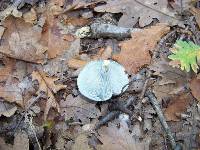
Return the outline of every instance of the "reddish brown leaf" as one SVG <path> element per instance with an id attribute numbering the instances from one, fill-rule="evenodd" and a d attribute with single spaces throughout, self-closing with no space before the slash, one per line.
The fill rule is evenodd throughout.
<path id="1" fill-rule="evenodd" d="M 191 102 L 192 102 L 193 98 L 190 94 L 191 93 L 186 93 L 184 94 L 180 95 L 182 96 L 177 96 L 172 99 L 171 98 L 171 103 L 169 105 L 166 109 L 164 113 L 167 120 L 168 121 L 179 121 L 180 119 L 181 112 L 182 114 L 185 110 L 186 111 L 187 108 Z"/>
<path id="2" fill-rule="evenodd" d="M 73 58 L 68 61 L 68 66 L 71 68 L 76 69 L 84 67 L 87 63 L 87 61 L 82 60 Z"/>
<path id="3" fill-rule="evenodd" d="M 149 53 L 151 51 L 153 51 L 157 43 L 161 38 L 164 35 L 168 32 L 169 32 L 170 28 L 167 25 L 163 24 L 159 24 L 155 26 L 153 26 L 150 28 L 146 29 L 136 32 L 132 33 L 132 37 L 130 40 L 122 42 L 121 45 L 121 51 L 120 53 L 113 56 L 113 59 L 117 60 L 120 63 L 125 67 L 128 72 L 128 73 L 133 74 L 137 72 L 141 67 L 150 63 L 151 59 L 151 57 Z"/>
<path id="4" fill-rule="evenodd" d="M 193 95 L 199 102 L 200 100 L 200 79 L 195 78 L 191 80 L 190 83 L 190 88 Z"/>

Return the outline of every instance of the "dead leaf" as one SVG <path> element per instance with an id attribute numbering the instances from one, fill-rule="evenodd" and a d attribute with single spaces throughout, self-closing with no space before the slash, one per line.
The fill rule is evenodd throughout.
<path id="1" fill-rule="evenodd" d="M 5 27 L 1 26 L 0 27 L 0 41 L 4 33 L 5 29 Z"/>
<path id="2" fill-rule="evenodd" d="M 191 102 L 192 102 L 193 98 L 190 93 L 185 93 L 179 96 L 174 97 L 169 104 L 169 105 L 166 109 L 164 113 L 165 116 L 167 121 L 179 121 L 180 119 L 180 117 L 181 113 L 182 113 L 187 110 L 187 108 Z"/>
<path id="3" fill-rule="evenodd" d="M 81 121 L 83 124 L 88 123 L 90 123 L 90 118 L 97 118 L 100 114 L 100 113 L 99 109 L 96 108 L 95 103 L 92 103 L 85 100 L 79 96 L 77 97 L 73 97 L 72 95 L 68 95 L 66 99 L 67 100 L 61 100 L 60 104 L 61 108 L 61 113 L 65 118 L 65 120 L 70 120 L 71 118 L 75 121 L 77 121 L 81 120 Z"/>
<path id="4" fill-rule="evenodd" d="M 129 129 L 127 125 L 128 124 L 123 123 L 123 125 L 121 122 L 120 127 L 121 128 L 117 128 L 116 125 L 110 123 L 108 127 L 103 127 L 99 130 L 99 134 L 100 136 L 98 137 L 99 139 L 103 144 L 98 146 L 97 147 L 98 150 L 138 150 L 144 150 L 145 148 L 145 147 L 144 143 L 140 143 L 136 141 L 132 135 L 130 134 Z"/>
<path id="5" fill-rule="evenodd" d="M 79 17 L 81 18 L 73 17 L 68 17 L 64 20 L 65 24 L 71 24 L 71 25 L 80 27 L 81 26 L 85 26 L 91 21 L 89 19 L 83 18 Z"/>
<path id="6" fill-rule="evenodd" d="M 160 78 L 154 83 L 153 87 L 153 91 L 155 95 L 160 102 L 163 100 L 166 100 L 171 98 L 178 94 L 182 93 L 185 91 L 185 87 L 188 81 L 187 73 L 177 68 L 172 68 L 174 67 L 170 66 L 168 62 L 164 61 L 157 61 L 155 62 L 149 66 L 149 69 L 153 71 L 153 75 L 157 76 Z"/>
<path id="7" fill-rule="evenodd" d="M 55 93 L 62 89 L 66 88 L 66 86 L 64 85 L 59 84 L 55 84 L 55 81 L 59 79 L 54 77 L 50 78 L 52 77 L 48 77 L 42 72 L 35 71 L 33 72 L 32 73 L 32 80 L 37 80 L 39 83 L 39 88 L 37 92 L 38 95 L 42 93 L 40 92 L 45 92 L 47 96 L 47 100 L 44 113 L 44 120 L 48 119 L 47 118 L 47 116 L 49 112 L 50 108 L 56 108 L 59 113 L 60 111 L 60 107 L 56 100 L 54 96 L 54 92 Z"/>
<path id="8" fill-rule="evenodd" d="M 12 117 L 10 116 L 14 115 L 15 111 L 16 113 L 17 107 L 12 105 L 11 104 L 0 101 L 0 116 L 3 116 L 1 115 L 8 117 Z"/>
<path id="9" fill-rule="evenodd" d="M 70 1 L 69 0 L 68 5 L 66 9 L 66 11 L 79 9 L 84 8 L 90 7 L 94 7 L 99 3 L 107 1 L 105 0 L 96 0 L 88 2 L 89 1 L 81 0 L 72 0 L 74 1 Z"/>
<path id="10" fill-rule="evenodd" d="M 65 50 L 63 54 L 59 56 L 58 56 L 55 58 L 48 61 L 46 65 L 43 66 L 43 70 L 50 75 L 53 76 L 53 75 L 58 76 L 63 76 L 64 72 L 66 72 L 68 68 L 67 65 L 68 61 L 72 58 L 78 55 L 79 54 L 80 44 L 80 39 L 74 39 L 76 40 L 72 42 L 69 48 L 70 49 Z"/>
<path id="11" fill-rule="evenodd" d="M 196 78 L 193 78 L 190 82 L 190 88 L 193 96 L 199 101 L 200 101 L 200 79 Z"/>
<path id="12" fill-rule="evenodd" d="M 75 143 L 76 144 L 72 145 L 72 150 L 92 150 L 92 148 L 90 148 L 88 144 L 88 140 L 87 135 L 83 134 L 81 134 L 75 139 Z"/>
<path id="13" fill-rule="evenodd" d="M 6 143 L 3 138 L 0 138 L 0 150 L 13 150 L 12 147 L 12 145 Z"/>
<path id="14" fill-rule="evenodd" d="M 195 17 L 197 23 L 200 29 L 200 10 L 198 9 L 199 8 L 191 7 L 190 11 Z"/>
<path id="15" fill-rule="evenodd" d="M 33 9 L 35 8 L 31 8 L 31 10 L 23 14 L 23 18 L 26 23 L 36 24 L 37 22 L 37 14 L 35 10 Z"/>
<path id="16" fill-rule="evenodd" d="M 10 103 L 14 102 L 18 104 L 19 106 L 23 107 L 24 105 L 22 93 L 22 89 L 20 87 L 19 89 L 18 83 L 13 83 L 13 80 L 9 81 L 5 84 L 7 85 L 1 86 L 0 87 L 0 92 L 1 96 L 0 97 L 4 99 L 3 100 L 7 101 L 8 102 L 12 102 Z"/>
<path id="17" fill-rule="evenodd" d="M 68 66 L 69 68 L 78 69 L 84 67 L 87 63 L 87 61 L 82 60 L 73 58 L 68 61 Z"/>
<path id="18" fill-rule="evenodd" d="M 2 63 L 0 69 L 0 82 L 5 81 L 7 80 L 12 73 L 15 66 L 16 62 L 14 59 L 6 58 L 8 57 L 3 57 L 1 61 L 2 61 Z"/>
<path id="19" fill-rule="evenodd" d="M 189 9 L 191 6 L 191 4 L 193 0 L 170 0 L 169 2 L 170 6 L 174 8 L 177 12 L 182 13 L 184 11 L 189 10 Z"/>
<path id="20" fill-rule="evenodd" d="M 20 133 L 15 134 L 14 145 L 13 146 L 13 150 L 29 150 L 29 140 L 28 136 L 25 132 L 21 131 Z"/>
<path id="21" fill-rule="evenodd" d="M 109 0 L 106 5 L 97 6 L 94 10 L 98 12 L 102 12 L 119 13 L 123 13 L 123 15 L 120 19 L 118 24 L 120 25 L 118 26 L 128 27 L 132 27 L 139 21 L 140 28 L 150 24 L 153 21 L 154 17 L 158 19 L 160 23 L 168 23 L 174 25 L 180 24 L 183 25 L 180 20 L 176 17 L 176 12 L 167 7 L 169 5 L 168 4 L 167 0 L 153 0 L 155 1 L 143 0 L 138 1 L 134 0 L 122 0 L 124 1 L 116 0 Z"/>
<path id="22" fill-rule="evenodd" d="M 6 29 L 2 38 L 5 39 L 1 41 L 0 51 L 4 54 L 14 58 L 23 60 L 25 61 L 38 63 L 44 61 L 45 57 L 44 53 L 47 51 L 47 47 L 43 46 L 40 42 L 41 38 L 41 32 L 38 28 L 34 28 L 31 24 L 27 23 L 25 23 L 22 19 L 18 19 L 13 17 L 8 17 L 3 24 Z"/>
<path id="23" fill-rule="evenodd" d="M 15 134 L 14 143 L 14 145 L 9 144 L 5 143 L 4 139 L 0 138 L 0 150 L 29 150 L 29 142 L 28 135 L 26 133 L 22 132 L 20 133 Z"/>
<path id="24" fill-rule="evenodd" d="M 164 35 L 168 32 L 169 32 L 170 28 L 166 25 L 162 24 L 159 24 L 157 25 L 147 29 L 144 29 L 140 31 L 132 33 L 132 37 L 131 39 L 127 41 L 121 42 L 121 51 L 119 54 L 115 54 L 113 57 L 113 59 L 117 61 L 123 65 L 128 73 L 131 74 L 137 73 L 137 72 L 141 67 L 150 63 L 151 59 L 151 57 L 149 53 L 151 51 L 153 51 L 157 43 L 161 38 Z"/>

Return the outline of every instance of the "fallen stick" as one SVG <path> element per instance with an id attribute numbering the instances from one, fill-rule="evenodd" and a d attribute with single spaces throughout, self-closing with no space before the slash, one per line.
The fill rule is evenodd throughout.
<path id="1" fill-rule="evenodd" d="M 172 149 L 177 150 L 181 150 L 181 146 L 178 144 L 176 144 L 175 140 L 169 127 L 167 123 L 163 113 L 156 98 L 153 94 L 153 93 L 148 90 L 146 93 L 146 95 L 149 99 L 149 100 L 152 105 L 152 106 L 155 110 L 157 114 L 161 124 L 163 128 L 169 139 L 170 143 L 172 147 Z"/>
<path id="2" fill-rule="evenodd" d="M 131 33 L 134 32 L 141 30 L 136 28 L 135 29 L 129 28 L 120 27 L 115 25 L 109 24 L 94 23 L 89 26 L 83 27 L 77 30 L 76 35 L 81 38 L 86 38 L 84 37 L 92 38 L 96 38 L 94 39 L 101 38 L 114 38 L 120 40 L 131 37 Z"/>
<path id="3" fill-rule="evenodd" d="M 135 97 L 132 97 L 128 99 L 126 104 L 122 106 L 125 108 L 117 108 L 119 110 L 115 110 L 110 112 L 99 121 L 95 126 L 95 130 L 99 129 L 101 126 L 105 124 L 111 120 L 112 120 L 118 116 L 119 116 L 122 111 L 126 110 L 127 108 L 128 107 L 132 104 L 135 99 Z M 130 116 L 129 110 L 128 113 Z M 123 110 L 121 109 L 125 109 Z"/>

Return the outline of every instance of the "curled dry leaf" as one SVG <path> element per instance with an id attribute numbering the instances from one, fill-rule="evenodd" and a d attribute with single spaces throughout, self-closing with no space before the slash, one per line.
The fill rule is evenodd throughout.
<path id="1" fill-rule="evenodd" d="M 118 0 L 108 0 L 106 5 L 97 6 L 94 10 L 98 12 L 102 12 L 119 13 L 123 13 L 123 15 L 120 19 L 119 22 L 119 26 L 128 27 L 133 27 L 138 21 L 139 19 L 139 25 L 142 27 L 148 25 L 156 18 L 162 23 L 167 23 L 175 25 L 176 24 L 182 24 L 178 18 L 176 18 L 176 12 L 167 7 L 168 5 L 168 1 L 166 0 L 156 0 L 152 1 L 146 0 L 137 0 L 139 1 L 133 0 L 122 0 L 124 1 Z"/>
<path id="2" fill-rule="evenodd" d="M 179 96 L 175 96 L 175 97 L 171 99 L 171 101 L 166 109 L 164 113 L 165 116 L 167 121 L 179 121 L 180 119 L 180 117 L 181 113 L 182 113 L 187 110 L 187 108 L 191 102 L 192 102 L 193 98 L 190 93 L 185 93 Z"/>
<path id="3" fill-rule="evenodd" d="M 100 114 L 100 110 L 95 107 L 95 103 L 92 103 L 85 100 L 79 96 L 77 97 L 73 97 L 72 95 L 68 95 L 66 99 L 67 100 L 61 100 L 60 104 L 61 108 L 61 114 L 64 115 L 65 119 L 66 120 L 70 120 L 71 118 L 75 121 L 77 121 L 81 120 L 81 121 L 83 124 L 88 123 L 90 122 L 90 118 L 97 118 Z"/>
<path id="4" fill-rule="evenodd" d="M 145 147 L 144 143 L 140 143 L 135 140 L 133 136 L 129 133 L 129 129 L 126 123 L 124 121 L 123 125 L 121 122 L 120 127 L 121 128 L 117 128 L 116 125 L 110 123 L 108 127 L 102 127 L 99 131 L 99 137 L 98 137 L 103 144 L 98 146 L 97 147 L 98 150 L 103 150 L 107 149 L 112 150 L 135 150 L 139 149 L 140 150 L 144 150 L 145 148 Z"/>
<path id="5" fill-rule="evenodd" d="M 149 53 L 151 51 L 153 51 L 157 43 L 161 38 L 164 35 L 169 32 L 170 28 L 167 25 L 163 24 L 158 24 L 158 25 L 150 27 L 151 28 L 141 30 L 141 31 L 136 32 L 132 33 L 132 37 L 131 39 L 127 41 L 121 42 L 121 52 L 118 54 L 113 55 L 113 59 L 117 61 L 123 65 L 125 67 L 129 74 L 132 74 L 137 73 L 137 72 L 141 67 L 150 63 L 151 59 L 151 57 Z"/>
<path id="6" fill-rule="evenodd" d="M 44 120 L 48 119 L 47 118 L 47 116 L 49 112 L 50 108 L 56 108 L 58 112 L 60 112 L 60 108 L 59 105 L 56 100 L 54 96 L 54 92 L 55 93 L 62 89 L 66 88 L 66 86 L 64 85 L 59 84 L 55 84 L 55 81 L 59 79 L 58 78 L 48 77 L 42 72 L 41 72 L 36 71 L 32 72 L 32 80 L 37 80 L 39 83 L 39 88 L 37 92 L 38 95 L 42 93 L 40 92 L 45 92 L 47 96 L 47 100 L 44 113 Z"/>

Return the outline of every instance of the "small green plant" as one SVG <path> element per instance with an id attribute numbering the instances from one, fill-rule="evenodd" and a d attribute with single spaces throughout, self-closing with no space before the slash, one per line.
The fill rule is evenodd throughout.
<path id="1" fill-rule="evenodd" d="M 172 52 L 174 54 L 169 55 L 168 58 L 175 61 L 179 61 L 180 62 L 180 66 L 182 70 L 187 70 L 185 71 L 189 72 L 191 68 L 196 73 L 197 73 L 198 67 L 197 63 L 197 59 L 200 59 L 200 46 L 195 44 L 194 43 L 190 41 L 188 42 L 180 40 L 177 40 L 173 47 Z"/>

